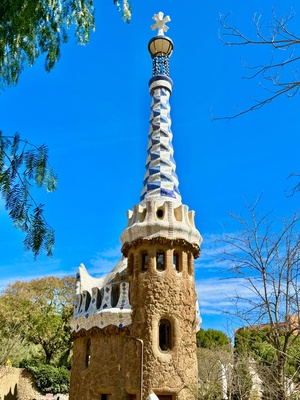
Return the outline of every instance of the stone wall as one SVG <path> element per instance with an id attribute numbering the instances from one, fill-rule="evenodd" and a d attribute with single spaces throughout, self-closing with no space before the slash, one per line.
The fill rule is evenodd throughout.
<path id="1" fill-rule="evenodd" d="M 44 396 L 36 390 L 31 374 L 24 369 L 20 368 L 6 367 L 0 367 L 0 400 L 13 400 L 17 399 L 24 400 L 31 400 L 35 399 L 37 400 L 44 399 Z"/>
<path id="2" fill-rule="evenodd" d="M 110 326 L 104 329 L 94 328 L 88 332 L 82 330 L 79 336 L 75 337 L 73 350 L 76 355 L 73 359 L 70 392 L 70 398 L 74 400 L 81 399 L 97 400 L 101 399 L 101 394 L 111 395 L 114 400 L 123 400 L 130 399 L 130 394 L 135 394 L 138 387 L 140 351 L 139 344 L 129 338 L 129 333 L 127 329 Z M 87 356 L 87 348 L 90 341 L 90 350 Z M 131 385 L 127 385 L 130 380 Z"/>
<path id="3" fill-rule="evenodd" d="M 40 393 L 36 388 L 31 373 L 22 368 L 4 367 L 0 367 L 0 400 L 45 400 L 46 396 Z M 68 395 L 60 395 L 60 400 L 68 400 Z M 55 394 L 52 399 L 56 400 L 58 398 Z"/>

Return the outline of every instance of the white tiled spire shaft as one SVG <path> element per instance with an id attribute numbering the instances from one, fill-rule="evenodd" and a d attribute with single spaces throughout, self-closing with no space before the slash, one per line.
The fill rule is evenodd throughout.
<path id="1" fill-rule="evenodd" d="M 146 171 L 144 179 L 144 186 L 142 191 L 140 200 L 142 205 L 147 201 L 153 200 L 158 201 L 170 201 L 174 202 L 176 206 L 181 204 L 181 197 L 178 188 L 178 179 L 175 171 L 176 167 L 175 161 L 173 156 L 174 152 L 172 142 L 173 135 L 171 129 L 170 105 L 169 100 L 172 90 L 172 81 L 169 77 L 169 58 L 173 49 L 173 44 L 171 40 L 163 35 L 169 29 L 165 24 L 171 20 L 169 16 L 164 17 L 163 13 L 161 12 L 153 16 L 156 23 L 152 25 L 152 29 L 158 29 L 158 35 L 153 38 L 149 41 L 148 48 L 153 60 L 153 76 L 149 83 L 152 99 L 150 121 L 150 128 L 148 138 L 147 158 L 146 163 Z"/>
<path id="2" fill-rule="evenodd" d="M 173 155 L 174 152 L 172 142 L 173 135 L 171 129 L 170 107 L 169 98 L 171 93 L 172 83 L 170 78 L 159 76 L 155 76 L 150 82 L 150 92 L 152 96 L 150 123 L 150 128 L 148 138 L 148 144 L 146 166 L 146 172 L 144 178 L 144 186 L 141 195 L 141 202 L 143 203 L 148 200 L 159 200 L 160 197 L 166 200 L 173 200 L 177 205 L 181 204 L 181 197 L 178 188 L 178 179 L 175 171 L 176 167 L 175 161 Z"/>

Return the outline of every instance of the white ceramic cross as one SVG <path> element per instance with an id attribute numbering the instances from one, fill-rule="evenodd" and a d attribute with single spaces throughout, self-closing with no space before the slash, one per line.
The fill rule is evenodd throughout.
<path id="1" fill-rule="evenodd" d="M 154 16 L 151 18 L 157 22 L 151 26 L 152 30 L 158 29 L 158 36 L 163 36 L 164 34 L 164 33 L 170 28 L 165 25 L 166 23 L 171 21 L 170 17 L 169 16 L 163 17 L 165 15 L 161 12 L 158 12 L 160 13 L 154 15 Z"/>

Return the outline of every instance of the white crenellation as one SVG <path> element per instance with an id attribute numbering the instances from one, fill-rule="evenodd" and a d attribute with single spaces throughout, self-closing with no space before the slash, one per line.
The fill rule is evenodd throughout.
<path id="1" fill-rule="evenodd" d="M 160 236 L 172 239 L 183 239 L 193 244 L 201 245 L 202 238 L 198 230 L 196 229 L 194 220 L 195 212 L 189 209 L 187 205 L 182 204 L 176 207 L 172 201 L 154 201 L 147 201 L 144 206 L 140 204 L 133 207 L 133 210 L 127 211 L 128 223 L 126 228 L 121 235 L 121 243 L 124 244 L 140 238 L 150 238 Z"/>

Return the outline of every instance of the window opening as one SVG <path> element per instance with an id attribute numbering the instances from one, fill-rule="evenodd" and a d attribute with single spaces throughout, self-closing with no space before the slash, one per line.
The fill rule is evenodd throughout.
<path id="1" fill-rule="evenodd" d="M 163 251 L 158 251 L 156 255 L 156 267 L 158 271 L 164 271 L 165 269 L 165 255 Z"/>
<path id="2" fill-rule="evenodd" d="M 142 270 L 143 272 L 147 270 L 148 268 L 148 254 L 145 250 L 143 253 L 142 251 Z"/>
<path id="3" fill-rule="evenodd" d="M 120 284 L 112 284 L 111 297 L 111 305 L 112 307 L 116 307 L 117 306 L 120 295 Z"/>
<path id="4" fill-rule="evenodd" d="M 163 319 L 160 321 L 159 328 L 159 346 L 162 351 L 167 351 L 171 349 L 171 324 L 169 320 Z"/>
<path id="5" fill-rule="evenodd" d="M 180 272 L 179 267 L 179 254 L 176 252 L 174 252 L 173 255 L 173 267 L 178 271 L 176 272 Z"/>
<path id="6" fill-rule="evenodd" d="M 96 308 L 99 309 L 101 305 L 102 299 L 102 294 L 100 290 L 99 289 L 95 289 L 97 290 L 96 304 Z"/>
<path id="7" fill-rule="evenodd" d="M 90 356 L 91 350 L 91 341 L 92 340 L 88 339 L 86 347 L 86 359 L 85 361 L 86 365 L 86 369 L 89 365 L 91 360 L 91 354 Z"/>
<path id="8" fill-rule="evenodd" d="M 91 296 L 89 292 L 88 291 L 84 291 L 83 294 L 84 299 L 85 297 L 85 311 L 87 311 L 89 307 L 91 299 Z"/>
<path id="9" fill-rule="evenodd" d="M 157 218 L 162 219 L 164 214 L 162 209 L 158 209 L 156 214 L 157 216 Z"/>

